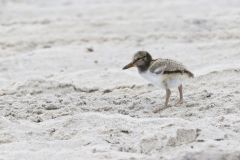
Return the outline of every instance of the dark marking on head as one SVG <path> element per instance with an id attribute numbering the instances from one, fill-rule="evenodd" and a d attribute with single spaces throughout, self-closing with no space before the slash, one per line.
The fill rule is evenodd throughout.
<path id="1" fill-rule="evenodd" d="M 139 51 L 134 55 L 133 59 L 133 63 L 135 63 L 139 71 L 139 72 L 143 72 L 146 71 L 149 67 L 151 63 L 152 59 L 151 55 L 146 51 Z"/>

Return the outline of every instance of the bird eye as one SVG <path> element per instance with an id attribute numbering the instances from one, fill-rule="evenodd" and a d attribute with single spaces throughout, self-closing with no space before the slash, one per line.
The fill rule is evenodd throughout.
<path id="1" fill-rule="evenodd" d="M 145 56 L 141 57 L 134 60 L 137 61 L 145 58 Z"/>
<path id="2" fill-rule="evenodd" d="M 147 56 L 143 56 L 143 57 L 136 58 L 134 61 L 134 63 L 140 60 L 145 58 Z"/>

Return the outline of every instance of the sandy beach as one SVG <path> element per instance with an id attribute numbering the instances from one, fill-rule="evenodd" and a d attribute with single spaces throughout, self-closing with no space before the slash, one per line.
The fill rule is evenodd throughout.
<path id="1" fill-rule="evenodd" d="M 48 0 L 0 0 L 0 160 L 155 160 L 240 160 L 240 155 L 240 16 L 240 0 L 148 0 Z M 195 78 L 184 81 L 184 104 L 180 106 L 173 105 L 178 98 L 177 89 L 173 91 L 170 103 L 171 107 L 162 110 L 158 113 L 152 113 L 155 109 L 164 107 L 165 91 L 154 86 L 139 76 L 136 68 L 125 71 L 121 68 L 130 61 L 134 53 L 139 50 L 147 50 L 156 58 L 170 58 L 181 62 L 185 65 L 195 74 Z"/>

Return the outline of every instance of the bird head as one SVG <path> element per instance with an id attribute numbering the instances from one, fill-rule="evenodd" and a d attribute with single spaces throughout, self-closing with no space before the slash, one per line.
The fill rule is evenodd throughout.
<path id="1" fill-rule="evenodd" d="M 150 54 L 146 51 L 139 51 L 133 56 L 133 60 L 130 63 L 123 67 L 123 70 L 133 67 L 139 67 L 149 65 L 152 60 L 152 58 Z"/>

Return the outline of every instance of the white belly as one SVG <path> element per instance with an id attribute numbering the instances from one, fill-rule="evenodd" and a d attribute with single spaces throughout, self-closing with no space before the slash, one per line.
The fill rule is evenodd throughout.
<path id="1" fill-rule="evenodd" d="M 182 83 L 184 76 L 180 74 L 157 74 L 149 72 L 143 72 L 145 73 L 140 73 L 140 75 L 151 83 L 155 85 L 165 89 L 168 88 L 172 88 L 177 87 L 182 84 Z"/>

